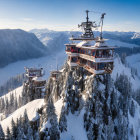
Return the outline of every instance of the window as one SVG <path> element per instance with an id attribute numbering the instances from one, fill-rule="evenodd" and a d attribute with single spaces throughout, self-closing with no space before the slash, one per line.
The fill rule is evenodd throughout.
<path id="1" fill-rule="evenodd" d="M 80 48 L 76 48 L 78 49 L 78 54 L 80 52 Z"/>
<path id="2" fill-rule="evenodd" d="M 95 62 L 92 62 L 91 65 L 92 68 L 95 68 Z"/>
<path id="3" fill-rule="evenodd" d="M 77 62 L 78 58 L 77 60 L 77 57 L 71 57 L 71 62 Z"/>
<path id="4" fill-rule="evenodd" d="M 102 52 L 103 51 L 99 50 L 99 55 L 100 59 L 102 56 Z"/>
<path id="5" fill-rule="evenodd" d="M 71 51 L 71 47 L 67 46 L 66 50 L 69 51 Z"/>
<path id="6" fill-rule="evenodd" d="M 99 52 L 100 51 L 96 50 L 96 58 L 100 57 L 99 56 Z"/>
<path id="7" fill-rule="evenodd" d="M 95 56 L 95 50 L 92 51 L 92 56 Z"/>
<path id="8" fill-rule="evenodd" d="M 74 52 L 74 50 L 72 46 L 71 48 L 71 52 Z"/>
<path id="9" fill-rule="evenodd" d="M 99 70 L 103 70 L 105 67 L 105 63 L 98 63 L 97 66 L 98 71 Z"/>
<path id="10" fill-rule="evenodd" d="M 91 55 L 91 50 L 88 50 L 88 55 Z"/>
<path id="11" fill-rule="evenodd" d="M 74 51 L 74 53 L 75 53 L 79 52 L 76 50 L 79 50 L 75 47 L 73 47 Z"/>
<path id="12" fill-rule="evenodd" d="M 103 53 L 103 57 L 106 57 L 107 55 L 106 49 L 105 51 L 104 49 L 102 55 Z"/>
<path id="13" fill-rule="evenodd" d="M 109 50 L 109 56 L 113 56 L 113 50 Z"/>
<path id="14" fill-rule="evenodd" d="M 83 48 L 83 54 L 85 54 L 85 50 Z"/>

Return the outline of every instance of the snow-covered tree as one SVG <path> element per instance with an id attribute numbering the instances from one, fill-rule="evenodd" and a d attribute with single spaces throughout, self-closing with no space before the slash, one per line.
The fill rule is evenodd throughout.
<path id="1" fill-rule="evenodd" d="M 0 140 L 4 140 L 5 139 L 5 135 L 2 128 L 1 123 L 0 126 Z"/>
<path id="2" fill-rule="evenodd" d="M 12 138 L 9 127 L 7 127 L 5 139 L 7 140 L 11 140 Z"/>
<path id="3" fill-rule="evenodd" d="M 63 131 L 67 131 L 67 122 L 65 110 L 65 107 L 63 105 L 61 112 L 59 123 L 59 128 L 62 134 Z"/>

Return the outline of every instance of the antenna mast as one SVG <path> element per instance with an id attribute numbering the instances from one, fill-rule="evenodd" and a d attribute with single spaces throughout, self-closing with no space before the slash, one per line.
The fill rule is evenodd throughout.
<path id="1" fill-rule="evenodd" d="M 88 22 L 89 19 L 88 14 L 89 12 L 90 11 L 86 10 L 87 18 L 86 16 L 87 22 L 88 24 L 89 20 Z"/>
<path id="2" fill-rule="evenodd" d="M 101 16 L 101 28 L 100 39 L 101 39 L 104 37 L 102 36 L 103 32 L 102 34 L 103 25 L 104 15 L 105 17 L 106 13 L 103 13 Z"/>

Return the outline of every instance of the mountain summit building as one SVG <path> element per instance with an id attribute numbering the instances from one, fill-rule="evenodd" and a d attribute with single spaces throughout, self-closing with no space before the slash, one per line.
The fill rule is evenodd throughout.
<path id="1" fill-rule="evenodd" d="M 97 75 L 95 74 L 100 74 L 111 73 L 113 69 L 114 58 L 113 54 L 114 50 L 115 47 L 107 46 L 106 42 L 105 44 L 105 39 L 103 39 L 102 34 L 103 21 L 105 13 L 104 12 L 101 16 L 101 19 L 98 26 L 95 22 L 89 21 L 89 19 L 88 15 L 89 11 L 87 9 L 86 14 L 87 14 L 86 21 L 87 22 L 82 22 L 81 25 L 79 25 L 77 26 L 83 28 L 84 32 L 81 36 L 75 37 L 73 36 L 69 39 L 72 40 L 72 43 L 68 44 L 64 44 L 66 45 L 66 52 L 68 56 L 68 60 L 67 61 L 70 67 L 74 67 L 78 66 L 82 67 L 91 73 Z M 94 37 L 93 29 L 99 27 L 101 28 L 100 36 L 98 37 Z"/>

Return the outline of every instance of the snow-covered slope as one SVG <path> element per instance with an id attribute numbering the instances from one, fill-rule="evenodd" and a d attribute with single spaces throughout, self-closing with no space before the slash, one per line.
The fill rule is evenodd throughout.
<path id="1" fill-rule="evenodd" d="M 134 109 L 135 107 L 134 111 L 135 109 L 134 113 L 134 117 L 131 116 L 129 112 L 129 116 L 128 114 L 129 117 L 129 124 L 130 132 L 129 137 L 130 135 L 129 140 L 134 140 L 138 138 L 140 138 L 140 106 L 137 102 L 133 100 L 134 102 Z M 133 134 L 133 138 L 132 136 Z"/>
<path id="2" fill-rule="evenodd" d="M 8 93 L 0 97 L 0 99 L 5 98 L 3 99 L 7 98 L 9 101 L 10 97 L 10 94 L 14 94 L 18 99 L 19 95 L 20 97 L 22 93 L 23 86 L 17 88 L 16 89 L 11 91 Z"/>
<path id="3" fill-rule="evenodd" d="M 30 32 L 35 34 L 37 37 L 49 50 L 54 52 L 59 51 L 64 49 L 64 43 L 65 45 L 68 41 L 69 36 L 70 36 L 69 32 L 65 31 L 54 31 L 46 29 L 34 29 L 30 31 Z"/>
<path id="4" fill-rule="evenodd" d="M 1 100 L 0 105 L 2 103 L 2 99 L 5 103 L 5 107 L 4 105 L 5 110 L 7 108 L 8 110 L 8 107 L 10 108 L 12 106 L 8 106 L 6 107 L 6 101 L 8 103 L 12 102 L 10 100 L 13 94 L 14 100 L 16 96 L 17 102 L 18 105 L 19 103 L 19 97 L 23 96 L 22 95 L 23 87 L 22 85 L 21 87 L 19 87 L 14 90 L 13 90 L 6 94 L 0 97 L 0 102 Z M 6 112 L 6 110 L 4 112 L 1 110 L 0 109 L 1 114 L 0 112 L 0 121 L 4 119 L 4 117 L 5 119 L 7 114 L 5 114 Z M 13 111 L 12 109 L 11 111 Z M 14 109 L 14 106 L 13 107 Z"/>
<path id="5" fill-rule="evenodd" d="M 61 136 L 61 140 L 71 140 L 73 138 L 76 140 L 87 140 L 86 132 L 85 131 L 83 125 L 83 118 L 84 110 L 82 110 L 80 114 L 81 115 L 76 114 L 74 115 L 70 113 L 67 117 L 67 132 L 62 133 Z M 62 98 L 59 100 L 54 104 L 56 112 L 58 123 L 61 115 L 62 107 L 64 103 L 63 99 Z"/>
<path id="6" fill-rule="evenodd" d="M 59 130 L 61 140 L 69 140 L 73 139 L 78 140 L 85 140 L 89 139 L 93 134 L 93 130 L 96 132 L 95 126 L 98 125 L 98 133 L 101 134 L 105 138 L 109 139 L 113 137 L 113 135 L 118 135 L 113 131 L 116 126 L 119 132 L 120 126 L 123 130 L 123 125 L 125 126 L 127 124 L 117 124 L 122 120 L 118 117 L 122 117 L 124 122 L 126 120 L 126 116 L 122 114 L 123 109 L 119 105 L 122 103 L 119 97 L 123 98 L 123 103 L 126 101 L 125 96 L 118 92 L 116 88 L 112 96 L 111 95 L 115 86 L 110 84 L 111 88 L 106 94 L 106 88 L 107 84 L 104 82 L 104 76 L 95 77 L 92 75 L 88 75 L 84 74 L 83 78 L 84 90 L 81 90 L 82 84 L 81 82 L 82 78 L 82 72 L 78 67 L 77 70 L 72 71 L 65 66 L 63 72 L 60 76 L 57 85 L 55 81 L 48 81 L 48 86 L 50 83 L 52 89 L 52 93 L 47 92 L 47 95 L 51 94 L 53 99 L 57 96 L 57 100 L 54 104 L 55 110 L 55 114 L 57 118 L 57 124 L 60 125 L 60 120 L 63 121 L 62 116 L 62 112 L 65 108 L 66 122 L 66 131 L 61 132 L 61 134 Z M 44 103 L 44 99 L 39 99 L 31 102 L 18 109 L 14 112 L 8 117 L 0 122 L 5 132 L 6 132 L 7 125 L 11 127 L 10 122 L 11 124 L 12 117 L 16 122 L 16 118 L 18 118 L 24 114 L 24 110 L 26 109 L 30 121 L 36 116 L 36 110 L 41 107 Z M 133 77 L 131 73 L 131 69 L 129 67 L 125 67 L 121 62 L 119 57 L 115 57 L 115 64 L 114 70 L 111 76 L 115 82 L 118 72 L 118 76 L 123 73 L 128 76 L 128 78 L 132 83 L 132 87 L 135 91 L 139 86 L 140 81 L 137 77 Z M 140 125 L 138 125 L 140 109 L 139 105 L 135 101 L 135 114 L 133 118 L 129 113 L 128 119 L 129 121 L 129 128 L 133 127 L 134 135 L 128 138 L 132 140 L 137 137 L 140 138 L 139 133 L 140 129 Z M 53 123 L 50 124 L 48 116 L 47 118 L 43 118 L 43 122 L 41 126 L 41 132 L 44 132 L 51 128 L 53 129 L 55 126 L 52 127 Z M 117 110 L 119 112 L 118 116 L 115 116 L 115 121 L 111 114 L 109 113 L 109 119 L 107 119 L 107 123 L 105 126 L 104 120 L 103 113 L 105 116 L 108 111 L 103 110 L 107 108 L 114 113 L 114 106 Z M 59 92 L 55 92 L 55 88 L 59 87 Z M 113 106 L 110 100 L 114 99 Z M 87 117 L 84 121 L 85 114 L 87 114 Z M 94 118 L 93 113 L 97 112 Z M 98 135 L 99 139 L 101 138 L 101 135 Z M 44 117 L 47 113 L 45 110 Z M 56 129 L 60 128 L 57 125 Z M 92 105 L 96 105 L 93 107 Z M 86 128 L 90 127 L 90 129 Z M 103 129 L 105 132 L 103 133 Z M 121 134 L 121 130 L 119 133 Z M 108 94 L 108 96 L 105 95 Z M 106 117 L 105 120 L 106 123 Z M 94 112 L 93 110 L 94 107 Z M 47 131 L 46 134 L 47 136 Z M 88 125 L 89 122 L 89 126 Z"/>
<path id="7" fill-rule="evenodd" d="M 138 74 L 140 77 L 140 54 L 134 54 L 136 55 L 127 56 L 126 58 L 127 62 L 130 66 L 135 68 L 136 69 L 137 69 Z"/>
<path id="8" fill-rule="evenodd" d="M 30 31 L 30 32 L 35 34 L 40 41 L 45 45 L 47 46 L 47 43 L 50 41 L 48 40 L 52 40 L 52 39 L 59 36 L 61 34 L 58 32 L 46 29 L 33 29 L 31 30 Z"/>
<path id="9" fill-rule="evenodd" d="M 129 102 L 133 101 L 132 94 L 129 90 L 129 85 L 126 84 L 130 82 L 132 87 L 132 91 L 134 94 L 134 90 L 138 89 L 140 81 L 136 76 L 132 76 L 130 68 L 122 64 L 119 57 L 115 57 L 115 65 L 114 70 L 111 76 L 113 80 L 108 77 L 108 75 L 95 76 L 91 75 L 86 75 L 86 72 L 79 68 L 71 70 L 66 65 L 63 72 L 60 76 L 57 83 L 51 80 L 48 83 L 48 87 L 49 89 L 47 93 L 51 97 L 54 102 L 55 110 L 54 108 L 55 113 L 43 111 L 45 116 L 46 114 L 46 118 L 44 118 L 41 126 L 41 132 L 48 137 L 48 132 L 50 134 L 54 126 L 56 129 L 60 134 L 60 139 L 63 140 L 67 139 L 68 140 L 74 139 L 77 140 L 84 140 L 88 139 L 90 140 L 98 138 L 99 139 L 129 139 L 133 140 L 137 138 L 140 138 L 139 134 L 140 126 L 138 122 L 140 118 L 139 113 L 139 106 L 135 101 L 135 113 L 134 118 L 132 115 L 128 115 L 129 111 L 134 109 L 130 109 L 131 105 Z M 117 81 L 118 84 L 114 84 L 117 76 L 123 75 L 124 80 Z M 129 130 L 132 126 L 134 135 L 131 133 L 131 137 L 126 133 L 131 131 Z M 57 126 L 60 128 L 62 127 L 63 129 L 57 130 Z M 49 105 L 45 108 L 49 110 Z M 57 116 L 57 120 L 55 120 L 55 115 Z M 44 100 L 50 99 L 49 97 Z M 58 93 L 55 89 L 58 89 Z M 54 123 L 52 120 L 54 117 Z M 123 87 L 125 84 L 125 88 Z"/>
<path id="10" fill-rule="evenodd" d="M 75 113 L 74 115 L 70 113 L 67 117 L 67 132 L 62 133 L 61 136 L 61 140 L 73 140 L 71 139 L 80 140 L 88 140 L 87 137 L 86 131 L 85 130 L 83 126 L 84 126 L 83 119 L 83 117 L 85 112 L 83 109 L 80 114 L 76 115 Z"/>
<path id="11" fill-rule="evenodd" d="M 135 77 L 132 76 L 131 69 L 130 67 L 127 67 L 122 64 L 120 58 L 118 57 L 117 56 L 114 60 L 114 69 L 111 75 L 114 80 L 116 79 L 117 73 L 119 77 L 120 74 L 124 74 L 127 75 L 130 80 L 130 81 L 132 84 L 133 89 L 136 90 L 138 89 L 140 85 L 140 81 L 139 77 L 135 76 Z"/>
<path id="12" fill-rule="evenodd" d="M 16 122 L 16 120 L 18 117 L 19 119 L 21 115 L 22 117 L 26 108 L 29 120 L 32 120 L 35 116 L 36 118 L 36 113 L 37 109 L 41 108 L 44 104 L 44 99 L 39 99 L 32 101 L 18 109 L 14 112 L 8 117 L 2 121 L 0 123 L 1 124 L 4 131 L 5 133 L 8 126 L 9 127 L 11 128 L 11 123 L 12 117 L 15 122 Z"/>

